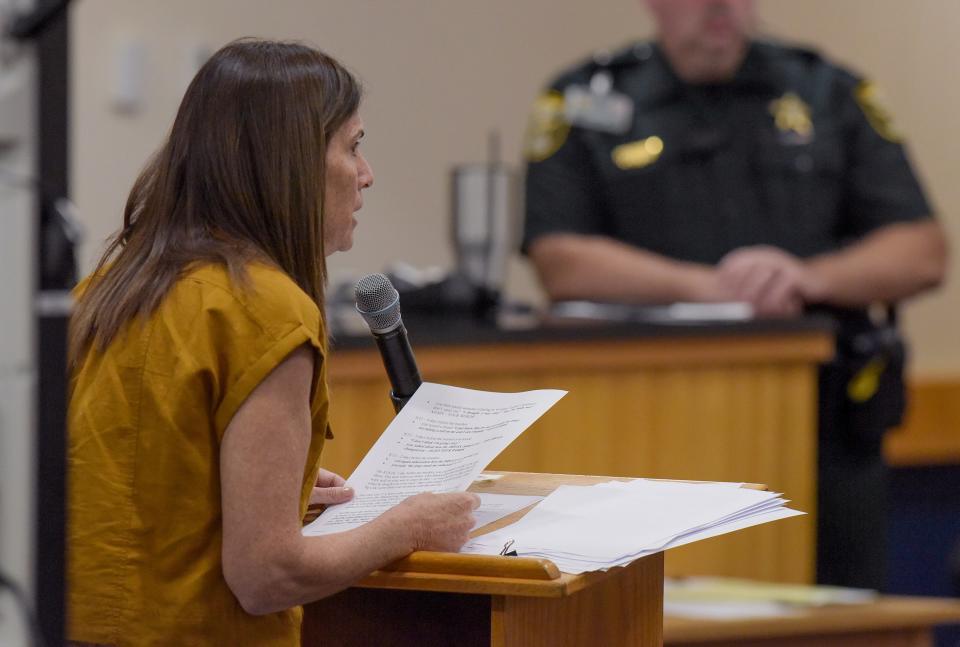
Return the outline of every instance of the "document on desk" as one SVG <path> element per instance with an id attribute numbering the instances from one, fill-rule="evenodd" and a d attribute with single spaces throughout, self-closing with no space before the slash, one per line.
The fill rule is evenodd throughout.
<path id="1" fill-rule="evenodd" d="M 561 390 L 541 390 L 516 393 L 493 393 L 425 382 L 393 420 L 347 481 L 355 491 L 354 500 L 330 508 L 302 530 L 304 535 L 321 535 L 350 530 L 374 519 L 409 496 L 424 492 L 448 492 L 465 491 L 494 458 L 536 420 L 567 393 Z"/>
<path id="2" fill-rule="evenodd" d="M 664 614 L 669 616 L 702 619 L 730 620 L 766 617 L 785 617 L 804 613 L 808 608 L 842 604 L 853 605 L 868 603 L 877 599 L 878 593 L 872 590 L 835 587 L 763 582 L 723 577 L 686 577 L 678 579 L 667 578 L 664 583 Z"/>

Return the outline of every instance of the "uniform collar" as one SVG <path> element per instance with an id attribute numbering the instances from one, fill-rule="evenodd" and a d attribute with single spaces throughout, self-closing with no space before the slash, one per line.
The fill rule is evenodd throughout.
<path id="1" fill-rule="evenodd" d="M 770 45 L 759 41 L 751 41 L 747 54 L 730 84 L 739 89 L 751 89 L 770 90 L 775 92 L 782 91 L 784 87 L 782 76 L 773 62 Z"/>
<path id="2" fill-rule="evenodd" d="M 635 73 L 625 80 L 625 90 L 627 94 L 634 97 L 639 108 L 649 108 L 666 102 L 682 93 L 685 85 L 673 71 L 658 44 L 651 42 L 646 50 L 648 60 L 637 68 Z"/>
<path id="3" fill-rule="evenodd" d="M 697 87 L 680 79 L 673 70 L 659 45 L 652 42 L 649 51 L 649 59 L 646 64 L 639 66 L 638 71 L 624 82 L 625 91 L 636 98 L 637 106 L 641 108 L 649 108 L 667 102 L 692 88 Z M 766 45 L 752 40 L 745 57 L 733 79 L 724 83 L 701 87 L 749 91 L 755 90 L 777 92 L 782 90 L 783 85 L 780 76 L 772 66 Z"/>

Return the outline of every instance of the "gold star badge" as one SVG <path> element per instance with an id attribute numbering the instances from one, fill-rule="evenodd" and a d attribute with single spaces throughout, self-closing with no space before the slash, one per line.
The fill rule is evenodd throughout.
<path id="1" fill-rule="evenodd" d="M 792 143 L 807 143 L 813 139 L 814 129 L 809 105 L 793 92 L 787 92 L 780 98 L 770 102 L 769 111 L 773 115 L 776 129 Z"/>

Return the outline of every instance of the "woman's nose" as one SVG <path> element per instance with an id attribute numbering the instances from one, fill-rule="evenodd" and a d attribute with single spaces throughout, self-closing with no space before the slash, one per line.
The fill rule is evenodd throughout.
<path id="1" fill-rule="evenodd" d="M 369 188 L 373 185 L 374 179 L 372 168 L 365 158 L 361 157 L 362 162 L 361 171 L 359 176 L 361 189 Z"/>

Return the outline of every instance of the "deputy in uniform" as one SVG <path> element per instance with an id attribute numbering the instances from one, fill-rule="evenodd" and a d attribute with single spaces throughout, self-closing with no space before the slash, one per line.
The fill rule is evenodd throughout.
<path id="1" fill-rule="evenodd" d="M 942 282 L 947 254 L 943 233 L 908 161 L 899 135 L 871 82 L 829 62 L 813 51 L 755 39 L 752 0 L 645 0 L 658 26 L 656 39 L 595 56 L 560 75 L 534 104 L 525 149 L 528 160 L 524 246 L 550 298 L 641 303 L 747 301 L 759 316 L 790 317 L 815 308 L 831 311 L 839 323 L 837 359 L 821 371 L 818 558 L 819 582 L 883 588 L 885 554 L 883 431 L 898 422 L 902 409 L 902 344 L 889 322 L 878 325 L 866 312 L 875 303 L 890 306 Z"/>

